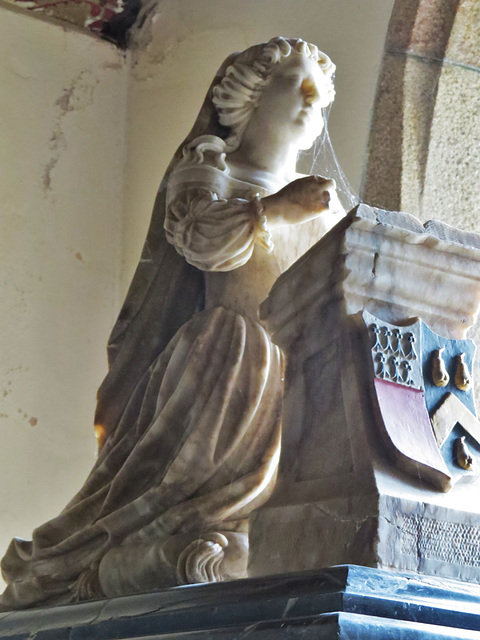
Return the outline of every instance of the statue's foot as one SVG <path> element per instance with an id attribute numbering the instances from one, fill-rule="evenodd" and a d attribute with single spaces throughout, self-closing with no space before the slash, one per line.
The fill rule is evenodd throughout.
<path id="1" fill-rule="evenodd" d="M 228 546 L 228 541 L 225 536 L 219 533 L 213 533 L 206 539 L 197 539 L 190 543 L 180 554 L 177 563 L 177 576 L 179 584 L 187 584 L 217 582 L 222 580 L 222 576 L 220 566 L 225 557 L 224 548 Z"/>
<path id="2" fill-rule="evenodd" d="M 177 565 L 177 577 L 179 584 L 189 584 L 217 582 L 245 577 L 246 573 L 248 556 L 248 534 L 228 532 L 223 533 L 217 532 L 209 532 L 186 546 L 178 556 Z"/>
<path id="3" fill-rule="evenodd" d="M 72 588 L 72 601 L 77 602 L 102 598 L 106 596 L 100 586 L 98 570 L 98 566 L 82 571 Z"/>

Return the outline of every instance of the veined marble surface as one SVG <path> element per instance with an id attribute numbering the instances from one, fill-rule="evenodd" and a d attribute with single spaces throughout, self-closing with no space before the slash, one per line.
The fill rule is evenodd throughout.
<path id="1" fill-rule="evenodd" d="M 477 552 L 480 536 L 479 475 L 471 469 L 460 468 L 450 447 L 462 437 L 468 438 L 474 455 L 480 461 L 476 431 L 465 418 L 458 428 L 446 425 L 451 443 L 438 447 L 430 420 L 444 394 L 453 389 L 474 421 L 472 392 L 455 388 L 455 365 L 468 346 L 464 335 L 476 320 L 480 302 L 480 238 L 434 221 L 422 225 L 412 216 L 359 205 L 285 274 L 276 283 L 260 311 L 275 341 L 286 351 L 287 359 L 283 444 L 277 487 L 271 499 L 252 518 L 250 571 L 252 575 L 299 570 L 345 562 L 414 571 L 480 582 L 480 565 Z M 411 362 L 418 361 L 420 386 L 410 383 L 403 368 L 381 373 L 378 355 L 390 366 L 409 362 L 406 350 L 400 363 L 394 347 L 373 350 L 372 317 L 381 332 L 398 328 L 398 335 L 411 333 L 419 316 L 428 326 Z M 443 345 L 449 345 L 450 386 L 435 390 L 431 372 L 431 360 Z M 379 394 L 376 384 L 388 389 L 387 396 Z M 370 321 L 361 317 L 362 310 L 368 310 Z"/>
<path id="2" fill-rule="evenodd" d="M 320 571 L 230 582 L 223 585 L 196 585 L 152 593 L 95 602 L 0 614 L 0 637 L 21 640 L 36 638 L 63 640 L 127 640 L 194 637 L 203 640 L 215 638 L 230 640 L 246 635 L 262 640 L 284 638 L 384 640 L 386 636 L 428 640 L 442 638 L 446 640 L 477 640 L 480 633 L 480 588 L 475 585 L 405 573 L 395 573 L 351 565 L 328 568 Z"/>

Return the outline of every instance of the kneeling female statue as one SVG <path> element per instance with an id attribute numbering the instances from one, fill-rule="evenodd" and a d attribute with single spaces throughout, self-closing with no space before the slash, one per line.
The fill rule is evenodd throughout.
<path id="1" fill-rule="evenodd" d="M 8 586 L 1 599 L 3 607 L 17 608 L 133 593 L 174 585 L 239 578 L 247 574 L 249 514 L 268 499 L 274 485 L 279 456 L 283 373 L 282 354 L 258 321 L 258 309 L 276 278 L 343 216 L 332 181 L 316 176 L 300 177 L 295 171 L 298 150 L 309 148 L 323 129 L 322 109 L 334 99 L 332 62 L 315 47 L 301 40 L 277 38 L 228 57 L 215 77 L 194 127 L 173 158 L 160 188 L 142 258 L 109 343 L 109 372 L 99 391 L 95 430 L 102 440 L 97 462 L 82 488 L 58 517 L 34 530 L 32 542 L 13 540 L 1 564 Z"/>

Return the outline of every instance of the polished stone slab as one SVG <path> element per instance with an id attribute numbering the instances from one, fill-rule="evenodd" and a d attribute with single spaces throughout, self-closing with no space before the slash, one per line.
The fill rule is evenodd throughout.
<path id="1" fill-rule="evenodd" d="M 118 640 L 173 638 L 234 640 L 248 636 L 260 640 L 301 638 L 305 640 L 338 638 L 353 639 L 409 639 L 457 638 L 480 639 L 480 587 L 460 582 L 349 565 L 345 565 L 314 572 L 252 579 L 220 584 L 188 586 L 147 594 L 93 602 L 0 614 L 0 638 L 15 640 Z"/>

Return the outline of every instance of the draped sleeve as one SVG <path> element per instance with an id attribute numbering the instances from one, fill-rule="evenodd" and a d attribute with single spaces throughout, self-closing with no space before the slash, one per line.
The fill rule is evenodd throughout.
<path id="1" fill-rule="evenodd" d="M 167 210 L 165 229 L 167 239 L 189 263 L 204 271 L 229 271 L 239 267 L 246 263 L 252 254 L 255 243 L 271 251 L 271 242 L 258 196 L 250 200 L 239 198 L 226 199 L 211 191 L 195 188 L 188 188 L 173 201 Z"/>
<path id="2" fill-rule="evenodd" d="M 204 271 L 228 271 L 238 268 L 247 262 L 252 255 L 255 245 L 260 245 L 270 252 L 274 247 L 266 225 L 266 220 L 260 199 L 267 192 L 257 186 L 233 178 L 229 175 L 227 166 L 223 163 L 218 167 L 206 162 L 202 153 L 201 161 L 192 161 L 190 156 L 172 172 L 167 187 L 167 207 L 164 227 L 167 239 L 190 264 Z"/>

